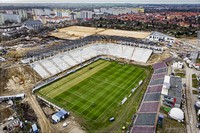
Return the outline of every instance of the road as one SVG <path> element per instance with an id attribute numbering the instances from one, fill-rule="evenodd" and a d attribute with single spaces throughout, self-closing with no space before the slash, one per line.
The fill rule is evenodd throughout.
<path id="1" fill-rule="evenodd" d="M 28 84 L 27 86 L 25 82 L 25 87 L 24 91 L 25 89 L 26 98 L 30 105 L 34 111 L 38 119 L 39 125 L 41 129 L 41 132 L 44 133 L 56 133 L 59 132 L 55 130 L 48 119 L 45 115 L 43 111 L 37 101 L 35 96 L 32 93 L 32 88 L 28 87 Z"/>
<path id="2" fill-rule="evenodd" d="M 186 73 L 186 86 L 187 84 L 186 88 L 185 93 L 186 91 L 186 108 L 185 113 L 186 119 L 187 133 L 198 133 L 200 129 L 196 128 L 197 121 L 196 112 L 194 106 L 195 102 L 194 95 L 192 93 L 192 74 L 200 74 L 200 72 L 193 69 L 190 69 L 185 63 Z"/>

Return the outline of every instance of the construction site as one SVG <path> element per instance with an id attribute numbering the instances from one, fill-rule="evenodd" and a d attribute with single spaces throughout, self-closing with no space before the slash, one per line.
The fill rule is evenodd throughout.
<path id="1" fill-rule="evenodd" d="M 179 55 L 186 54 L 190 51 L 195 50 L 196 48 L 180 41 L 176 41 L 170 46 L 165 42 L 153 42 L 148 40 L 147 37 L 151 35 L 151 32 L 147 32 L 127 31 L 107 29 L 87 27 L 72 26 L 53 31 L 39 36 L 35 35 L 34 36 L 30 35 L 26 37 L 21 37 L 8 41 L 2 41 L 0 44 L 0 57 L 3 59 L 0 62 L 0 92 L 2 97 L 8 99 L 0 101 L 0 122 L 1 120 L 0 130 L 6 131 L 25 132 L 32 130 L 32 125 L 36 124 L 39 131 L 52 132 L 69 132 L 73 133 L 80 132 L 85 132 L 85 127 L 80 124 L 78 119 L 71 114 L 66 120 L 61 123 L 53 124 L 50 122 L 50 118 L 58 109 L 37 98 L 33 93 L 33 88 L 37 88 L 39 86 L 49 82 L 65 74 L 70 71 L 78 68 L 80 64 L 87 63 L 92 58 L 101 57 L 108 58 L 117 58 L 117 60 L 121 60 L 138 65 L 151 66 L 171 57 L 178 57 Z M 15 99 L 13 95 L 20 94 L 22 93 L 26 95 L 23 98 Z M 63 127 L 62 123 L 67 123 L 68 127 Z"/>
<path id="2" fill-rule="evenodd" d="M 134 31 L 116 30 L 111 29 L 97 28 L 88 27 L 76 26 L 72 26 L 70 27 L 62 28 L 50 33 L 50 35 L 59 38 L 72 40 L 79 39 L 89 36 L 94 35 L 104 35 L 115 36 L 119 36 L 130 37 L 143 39 L 147 37 L 152 33 L 150 32 L 144 32 Z"/>

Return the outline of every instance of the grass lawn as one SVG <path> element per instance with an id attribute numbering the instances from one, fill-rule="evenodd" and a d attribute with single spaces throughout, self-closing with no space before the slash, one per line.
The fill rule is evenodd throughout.
<path id="1" fill-rule="evenodd" d="M 192 86 L 195 88 L 199 87 L 198 86 L 198 81 L 195 74 L 193 74 L 192 77 Z"/>
<path id="2" fill-rule="evenodd" d="M 186 123 L 185 122 L 181 123 L 171 118 L 169 118 L 168 113 L 169 109 L 166 110 L 165 107 L 161 107 L 160 110 L 160 114 L 163 114 L 164 116 L 163 123 L 162 127 L 158 126 L 157 127 L 157 131 L 155 132 L 160 133 L 187 133 L 186 127 Z"/>
<path id="3" fill-rule="evenodd" d="M 192 74 L 192 78 L 196 78 L 196 74 Z"/>
<path id="4" fill-rule="evenodd" d="M 181 78 L 185 78 L 185 74 L 183 73 L 176 73 L 175 76 L 180 76 Z"/>
<path id="5" fill-rule="evenodd" d="M 198 59 L 197 58 L 196 63 L 200 63 L 200 59 Z"/>
<path id="6" fill-rule="evenodd" d="M 145 87 L 146 80 L 147 76 L 151 75 L 149 70 L 145 67 L 135 66 L 126 64 L 122 64 L 114 61 L 109 61 L 99 60 L 81 69 L 76 72 L 65 77 L 40 89 L 37 93 L 45 98 L 50 101 L 65 109 L 70 111 L 79 118 L 80 123 L 82 123 L 90 132 L 97 131 L 104 131 L 100 129 L 109 127 L 109 125 L 113 125 L 109 121 L 110 117 L 114 116 L 116 119 L 116 121 L 112 123 L 117 123 L 120 125 L 125 122 L 128 115 L 131 119 L 131 114 L 135 113 L 141 100 L 145 90 L 140 87 L 130 97 L 124 105 L 121 105 L 121 101 L 126 97 L 127 97 L 131 94 L 131 90 L 136 87 L 141 80 L 145 81 L 145 83 L 141 86 Z M 114 127 L 110 127 L 109 130 L 113 128 Z M 121 128 L 117 127 L 119 129 Z"/>
<path id="7" fill-rule="evenodd" d="M 192 90 L 192 93 L 196 95 L 198 95 L 198 91 L 196 90 Z"/>

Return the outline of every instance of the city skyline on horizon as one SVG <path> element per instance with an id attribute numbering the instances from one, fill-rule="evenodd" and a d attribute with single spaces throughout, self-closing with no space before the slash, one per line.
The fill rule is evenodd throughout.
<path id="1" fill-rule="evenodd" d="M 200 4 L 199 0 L 189 0 L 191 1 L 185 0 L 181 0 L 177 1 L 171 0 L 167 0 L 160 2 L 160 0 L 141 0 L 143 1 L 139 0 L 97 0 L 99 1 L 93 0 L 77 0 L 69 1 L 63 0 L 59 0 L 59 2 L 57 2 L 50 0 L 29 0 L 28 2 L 25 0 L 1 0 L 1 3 L 125 3 L 146 4 Z"/>

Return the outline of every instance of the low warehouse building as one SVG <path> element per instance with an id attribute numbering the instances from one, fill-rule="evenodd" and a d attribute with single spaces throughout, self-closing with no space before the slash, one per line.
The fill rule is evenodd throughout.
<path id="1" fill-rule="evenodd" d="M 161 94 L 161 103 L 162 103 L 168 106 L 172 107 L 176 107 L 180 108 L 181 104 L 182 96 L 182 81 L 180 77 L 178 77 L 170 76 L 170 78 L 169 85 L 171 85 L 166 87 L 164 84 L 163 86 Z M 168 80 L 165 81 L 168 81 L 169 80 L 169 76 L 164 77 Z"/>
<path id="2" fill-rule="evenodd" d="M 60 121 L 68 116 L 69 116 L 69 112 L 66 111 L 62 109 L 53 115 L 52 116 L 53 123 L 57 123 L 60 122 Z"/>
<path id="3" fill-rule="evenodd" d="M 19 94 L 6 96 L 0 96 L 0 101 L 8 100 L 13 99 L 24 99 L 25 95 L 25 93 L 21 93 Z"/>
<path id="4" fill-rule="evenodd" d="M 33 124 L 32 127 L 33 133 L 39 133 L 39 131 L 36 124 Z"/>
<path id="5" fill-rule="evenodd" d="M 184 65 L 182 62 L 174 62 L 172 66 L 172 68 L 177 69 L 182 69 Z"/>
<path id="6" fill-rule="evenodd" d="M 41 21 L 39 20 L 29 20 L 25 22 L 24 22 L 23 26 L 28 28 L 29 29 L 38 30 L 43 27 L 43 25 Z"/>
<path id="7" fill-rule="evenodd" d="M 175 38 L 169 36 L 159 32 L 154 31 L 156 32 L 154 32 L 146 38 L 148 39 L 148 40 L 156 42 L 165 42 L 174 43 L 175 42 Z"/>

